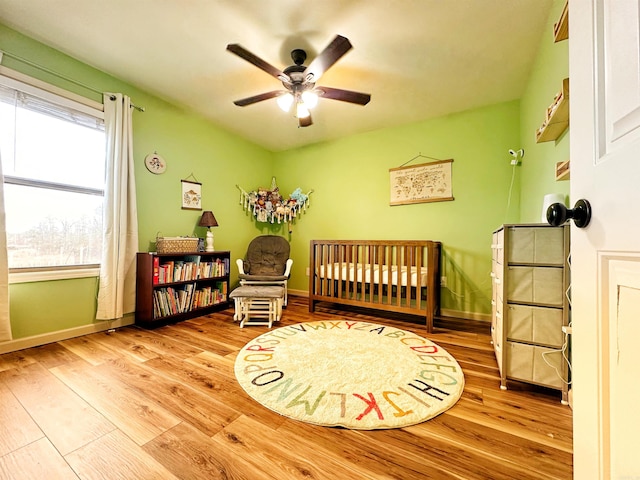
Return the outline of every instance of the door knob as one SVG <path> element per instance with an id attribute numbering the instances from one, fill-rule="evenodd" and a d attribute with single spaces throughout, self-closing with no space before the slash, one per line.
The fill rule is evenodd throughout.
<path id="1" fill-rule="evenodd" d="M 555 203 L 549 206 L 546 213 L 547 222 L 553 226 L 559 226 L 563 224 L 569 219 L 573 219 L 575 224 L 579 228 L 584 228 L 589 224 L 591 217 L 591 207 L 588 201 L 584 199 L 581 199 L 576 202 L 573 209 L 568 209 L 563 203 Z"/>

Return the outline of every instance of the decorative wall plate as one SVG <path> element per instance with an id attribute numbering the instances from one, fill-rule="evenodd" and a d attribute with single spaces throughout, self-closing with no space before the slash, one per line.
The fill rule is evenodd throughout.
<path id="1" fill-rule="evenodd" d="M 162 157 L 155 153 L 145 156 L 145 165 L 148 170 L 152 173 L 157 174 L 161 174 L 165 172 L 166 168 L 166 162 Z"/>

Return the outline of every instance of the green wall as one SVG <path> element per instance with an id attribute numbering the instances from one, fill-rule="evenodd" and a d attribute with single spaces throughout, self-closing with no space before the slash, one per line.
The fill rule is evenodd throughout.
<path id="1" fill-rule="evenodd" d="M 491 231 L 506 221 L 516 221 L 518 214 L 518 187 L 514 188 L 511 208 L 507 212 L 508 194 L 512 171 L 509 161 L 508 149 L 517 147 L 519 142 L 519 103 L 514 101 L 422 122 L 353 136 L 344 139 L 305 147 L 276 154 L 275 173 L 281 179 L 280 189 L 288 193 L 299 185 L 305 191 L 312 189 L 311 205 L 306 214 L 298 220 L 290 239 L 295 263 L 289 284 L 292 289 L 307 290 L 305 270 L 308 265 L 310 239 L 423 239 L 438 240 L 443 243 L 442 275 L 447 275 L 448 288 L 442 291 L 442 304 L 444 308 L 467 312 L 490 313 Z M 454 201 L 389 206 L 389 169 L 400 166 L 420 154 L 438 159 L 453 159 L 452 181 Z M 418 158 L 408 165 L 432 162 L 427 158 Z"/>
<path id="2" fill-rule="evenodd" d="M 553 25 L 559 19 L 565 0 L 555 0 L 548 19 L 546 33 L 542 39 L 539 51 L 524 94 L 521 100 L 521 145 L 526 151 L 521 167 L 520 210 L 520 223 L 540 222 L 544 195 L 552 193 L 562 194 L 569 197 L 569 181 L 555 181 L 555 164 L 569 159 L 569 129 L 556 141 L 535 143 L 535 132 L 544 121 L 546 109 L 553 102 L 554 96 L 561 90 L 563 78 L 569 78 L 568 51 L 568 39 L 554 44 L 553 37 Z"/>
<path id="3" fill-rule="evenodd" d="M 126 93 L 147 111 L 134 113 L 134 149 L 138 203 L 140 251 L 152 250 L 156 235 L 205 234 L 196 226 L 200 212 L 180 209 L 180 180 L 192 175 L 203 184 L 203 208 L 213 210 L 220 226 L 214 229 L 216 250 L 231 250 L 233 259 L 242 256 L 250 239 L 259 234 L 281 234 L 291 241 L 294 266 L 289 288 L 307 292 L 307 272 L 310 239 L 431 239 L 443 242 L 442 274 L 447 277 L 448 288 L 442 290 L 442 304 L 445 309 L 482 314 L 490 313 L 490 233 L 502 223 L 539 222 L 543 195 L 547 193 L 568 193 L 568 182 L 554 182 L 554 163 L 568 159 L 568 134 L 555 143 L 535 144 L 534 134 L 563 79 L 568 76 L 568 42 L 554 44 L 550 35 L 565 0 L 556 0 L 527 89 L 520 101 L 514 101 L 283 152 L 271 153 L 224 130 L 194 113 L 175 106 L 22 35 L 0 24 L 0 49 L 13 53 L 100 90 Z M 10 285 L 13 338 L 17 339 L 94 324 L 96 278 Z M 453 159 L 453 201 L 389 207 L 389 169 L 401 166 L 419 154 L 440 159 Z M 238 185 L 247 190 L 269 185 L 274 175 L 284 196 L 299 186 L 305 193 L 312 189 L 310 208 L 295 220 L 290 234 L 286 225 L 259 224 L 240 207 Z M 100 95 L 5 57 L 1 64 L 100 102 Z M 155 151 L 168 161 L 167 172 L 158 176 L 148 173 L 143 164 L 144 156 Z M 525 148 L 524 165 L 513 168 L 510 164 L 508 149 Z M 430 162 L 419 157 L 408 165 Z M 236 281 L 237 271 L 232 267 L 232 282 Z"/>

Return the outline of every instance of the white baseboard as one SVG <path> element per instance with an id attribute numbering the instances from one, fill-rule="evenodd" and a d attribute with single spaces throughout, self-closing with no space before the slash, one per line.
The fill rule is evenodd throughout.
<path id="1" fill-rule="evenodd" d="M 486 314 L 474 312 L 467 312 L 448 309 L 442 308 L 439 314 L 444 317 L 450 317 L 468 319 L 491 323 L 491 314 Z"/>
<path id="2" fill-rule="evenodd" d="M 447 317 L 461 318 L 480 321 L 485 322 L 491 322 L 491 314 L 486 314 L 474 312 L 466 312 L 449 309 L 441 309 L 440 315 Z M 288 295 L 291 296 L 305 297 L 308 298 L 308 291 L 300 290 L 296 290 L 288 289 Z"/>
<path id="3" fill-rule="evenodd" d="M 287 292 L 288 295 L 293 296 L 304 297 L 308 298 L 309 294 L 308 295 L 308 291 L 302 290 L 298 290 L 288 289 Z"/>
<path id="4" fill-rule="evenodd" d="M 0 343 L 0 354 L 7 353 L 43 345 L 73 338 L 89 334 L 134 324 L 134 313 L 127 314 L 121 319 L 110 321 L 96 321 L 96 323 L 81 326 L 63 330 L 12 340 Z"/>

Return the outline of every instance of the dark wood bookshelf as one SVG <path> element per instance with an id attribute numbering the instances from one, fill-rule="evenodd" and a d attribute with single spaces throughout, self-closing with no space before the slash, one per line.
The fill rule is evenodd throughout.
<path id="1" fill-rule="evenodd" d="M 184 320 L 226 309 L 230 307 L 229 295 L 230 251 L 215 251 L 214 252 L 180 253 L 170 253 L 160 254 L 152 252 L 141 252 L 137 253 L 136 292 L 136 306 L 135 319 L 136 323 L 146 327 L 153 327 Z M 209 274 L 202 271 L 209 262 L 213 267 Z M 207 302 L 203 305 L 196 302 L 205 298 Z M 185 271 L 188 275 L 182 278 Z M 162 275 L 163 268 L 166 275 Z"/>

